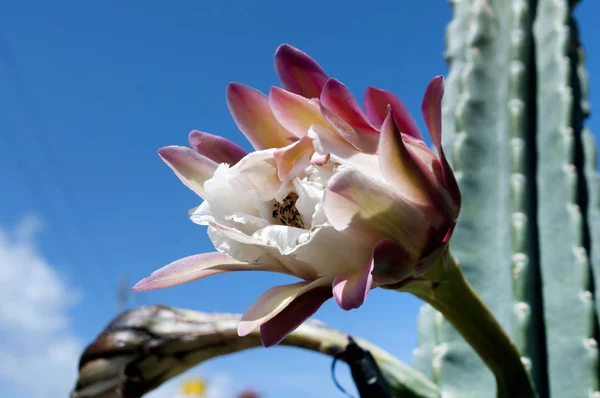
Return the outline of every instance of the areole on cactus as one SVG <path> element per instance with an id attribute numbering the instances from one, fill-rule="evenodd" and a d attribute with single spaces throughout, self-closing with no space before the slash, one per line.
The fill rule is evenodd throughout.
<path id="1" fill-rule="evenodd" d="M 423 274 L 433 260 L 445 251 L 460 208 L 460 195 L 454 177 L 441 148 L 441 100 L 443 93 L 443 77 L 435 77 L 426 90 L 423 102 L 423 114 L 441 158 L 428 149 L 415 122 L 399 99 L 386 91 L 369 87 L 365 100 L 366 115 L 347 88 L 335 79 L 329 79 L 315 61 L 303 52 L 283 44 L 275 54 L 277 70 L 286 89 L 272 88 L 268 97 L 251 88 L 233 82 L 227 89 L 228 102 L 233 118 L 257 151 L 249 153 L 223 138 L 196 131 L 190 134 L 190 148 L 173 146 L 159 149 L 159 154 L 183 182 L 205 201 L 189 213 L 193 222 L 208 226 L 209 237 L 219 252 L 192 256 L 171 263 L 137 284 L 134 291 L 166 287 L 226 271 L 265 270 L 297 276 L 303 281 L 269 289 L 250 307 L 239 326 L 240 336 L 260 327 L 264 345 L 274 345 L 317 310 L 332 295 L 343 310 L 360 307 L 371 288 L 386 285 L 397 285 Z"/>

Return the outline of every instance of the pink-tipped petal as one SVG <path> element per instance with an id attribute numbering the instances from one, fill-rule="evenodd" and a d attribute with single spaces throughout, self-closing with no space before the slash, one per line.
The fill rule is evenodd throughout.
<path id="1" fill-rule="evenodd" d="M 327 109 L 341 117 L 353 127 L 371 133 L 376 134 L 377 130 L 373 127 L 366 117 L 355 98 L 347 87 L 336 79 L 329 79 L 324 87 L 320 97 L 321 102 Z"/>
<path id="2" fill-rule="evenodd" d="M 427 164 L 423 162 L 416 163 L 418 159 L 413 158 L 412 154 L 407 148 L 401 133 L 396 124 L 391 112 L 389 112 L 382 125 L 378 151 L 378 155 L 381 171 L 384 177 L 398 192 L 419 203 L 425 204 L 431 201 L 431 196 L 434 196 L 437 192 L 431 184 L 436 182 L 432 172 L 427 169 Z"/>
<path id="3" fill-rule="evenodd" d="M 337 133 L 330 129 L 315 125 L 310 127 L 308 136 L 313 139 L 313 145 L 318 153 L 324 156 L 331 155 L 339 156 L 345 159 L 349 158 L 354 155 L 360 153 L 355 146 L 354 146 Z"/>
<path id="4" fill-rule="evenodd" d="M 328 219 L 337 230 L 346 230 L 358 238 L 374 242 L 385 239 L 392 239 L 402 243 L 412 256 L 418 256 L 424 245 L 428 242 L 431 228 L 421 210 L 414 204 L 397 195 L 376 181 L 353 169 L 343 169 L 335 174 L 330 180 L 325 192 L 323 208 Z"/>
<path id="5" fill-rule="evenodd" d="M 366 114 L 369 121 L 377 128 L 381 127 L 387 115 L 389 106 L 391 106 L 395 122 L 402 133 L 407 134 L 416 138 L 422 140 L 422 136 L 416 123 L 400 99 L 395 95 L 387 91 L 373 87 L 369 87 L 366 91 L 364 101 Z"/>
<path id="6" fill-rule="evenodd" d="M 429 150 L 423 151 L 418 145 L 416 149 L 421 156 L 427 155 L 427 159 L 419 158 L 415 152 L 408 149 L 391 113 L 389 113 L 382 125 L 378 156 L 381 171 L 386 181 L 392 185 L 398 193 L 421 205 L 429 221 L 437 227 L 447 224 L 447 220 L 453 215 L 453 205 L 451 199 L 436 178 L 434 174 L 428 167 L 428 163 L 438 161 Z"/>
<path id="7" fill-rule="evenodd" d="M 331 129 L 341 138 L 356 149 L 366 153 L 373 154 L 376 150 L 378 136 L 373 134 L 363 134 L 348 123 L 341 117 L 326 108 L 320 103 L 321 112 Z"/>
<path id="8" fill-rule="evenodd" d="M 433 142 L 437 149 L 441 148 L 441 136 L 442 132 L 441 115 L 441 103 L 444 91 L 444 80 L 443 76 L 436 76 L 431 80 L 426 89 L 422 103 L 422 113 Z"/>
<path id="9" fill-rule="evenodd" d="M 318 98 L 324 85 L 328 79 L 328 77 L 319 64 L 304 52 L 287 44 L 283 44 L 276 50 L 275 57 L 275 68 L 283 87 L 287 90 L 308 98 Z"/>
<path id="10" fill-rule="evenodd" d="M 324 87 L 320 97 L 321 103 L 321 111 L 327 122 L 333 126 L 335 130 L 349 142 L 362 151 L 369 153 L 374 153 L 379 133 L 370 123 L 352 94 L 348 88 L 336 79 L 329 79 Z"/>
<path id="11" fill-rule="evenodd" d="M 334 280 L 332 286 L 333 296 L 338 304 L 342 309 L 347 311 L 353 309 L 359 308 L 364 302 L 372 285 L 373 278 L 371 274 L 374 265 L 372 259 L 362 270 L 337 276 Z"/>
<path id="12" fill-rule="evenodd" d="M 279 148 L 287 145 L 296 140 L 296 138 L 280 124 L 272 113 L 267 96 L 255 89 L 236 83 L 231 83 L 227 88 L 227 100 L 230 111 L 239 129 L 246 137 L 255 149 Z"/>
<path id="13" fill-rule="evenodd" d="M 304 136 L 298 141 L 283 148 L 276 150 L 274 155 L 277 165 L 278 178 L 283 182 L 289 181 L 299 174 L 301 172 L 310 164 L 314 149 L 312 139 L 307 136 Z"/>
<path id="14" fill-rule="evenodd" d="M 254 270 L 270 270 L 274 268 L 267 265 L 244 263 L 218 252 L 195 255 L 183 258 L 173 262 L 153 272 L 150 276 L 139 281 L 132 289 L 134 291 L 143 291 L 169 287 L 223 272 L 233 271 Z"/>
<path id="15" fill-rule="evenodd" d="M 443 149 L 440 149 L 440 160 L 442 167 L 442 173 L 444 180 L 446 188 L 450 194 L 453 200 L 455 213 L 454 212 L 454 217 L 457 218 L 460 210 L 461 204 L 461 195 L 459 187 L 455 176 L 448 162 L 444 153 Z"/>
<path id="16" fill-rule="evenodd" d="M 442 178 L 445 186 L 454 201 L 455 216 L 458 216 L 461 202 L 461 197 L 459 188 L 457 182 L 444 153 L 441 142 L 442 128 L 441 105 L 444 92 L 444 80 L 443 76 L 436 76 L 429 84 L 424 95 L 422 106 L 422 112 L 431 137 L 439 155 L 442 168 Z"/>
<path id="17" fill-rule="evenodd" d="M 162 159 L 174 172 L 181 181 L 185 185 L 201 197 L 204 197 L 204 182 L 211 178 L 219 164 L 187 147 L 173 146 L 169 146 L 158 149 L 158 154 Z"/>
<path id="18" fill-rule="evenodd" d="M 238 332 L 239 336 L 245 336 L 273 318 L 286 308 L 295 299 L 311 289 L 324 285 L 323 280 L 317 280 L 312 282 L 300 282 L 292 284 L 276 286 L 268 290 L 259 297 L 248 309 L 243 315 L 238 326 Z"/>
<path id="19" fill-rule="evenodd" d="M 321 114 L 318 103 L 314 100 L 311 100 L 304 97 L 276 87 L 274 87 L 270 90 L 269 97 L 269 102 L 274 115 L 281 125 L 298 137 L 302 137 L 306 136 L 311 125 L 320 125 L 326 127 L 329 126 Z"/>
<path id="20" fill-rule="evenodd" d="M 260 326 L 260 337 L 262 342 L 265 347 L 270 347 L 279 344 L 286 336 L 297 328 L 317 311 L 322 305 L 326 301 L 332 297 L 332 290 L 328 287 L 317 287 L 299 296 L 295 299 L 283 310 L 277 316 Z"/>
<path id="21" fill-rule="evenodd" d="M 189 142 L 192 149 L 218 163 L 227 163 L 231 165 L 234 165 L 248 153 L 242 148 L 225 138 L 208 133 L 195 130 L 189 134 Z"/>

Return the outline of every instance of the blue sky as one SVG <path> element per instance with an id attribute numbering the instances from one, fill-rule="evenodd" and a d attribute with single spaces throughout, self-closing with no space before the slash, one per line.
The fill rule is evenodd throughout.
<path id="1" fill-rule="evenodd" d="M 197 129 L 222 135 L 250 150 L 230 116 L 225 101 L 225 85 L 234 80 L 266 91 L 277 82 L 272 56 L 279 43 L 289 43 L 311 54 L 330 75 L 346 83 L 359 99 L 369 84 L 398 93 L 423 127 L 419 110 L 423 90 L 431 77 L 448 72 L 443 57 L 445 27 L 451 16 L 450 6 L 443 0 L 361 2 L 355 4 L 309 0 L 301 2 L 263 1 L 212 2 L 200 1 L 91 2 L 49 2 L 24 0 L 3 5 L 0 20 L 0 176 L 0 248 L 8 259 L 24 262 L 14 295 L 37 289 L 30 286 L 61 285 L 43 302 L 56 304 L 56 317 L 65 320 L 49 332 L 31 332 L 70 347 L 60 352 L 70 352 L 87 343 L 116 315 L 118 280 L 126 278 L 130 285 L 164 264 L 184 256 L 213 250 L 204 229 L 188 221 L 187 210 L 200 202 L 196 196 L 183 186 L 155 153 L 159 147 L 172 144 L 185 145 L 189 130 Z M 340 396 L 329 377 L 330 358 L 288 348 L 256 349 L 212 361 L 191 372 L 226 381 L 236 388 L 250 385 L 270 397 Z M 373 341 L 409 363 L 416 340 L 416 315 L 420 302 L 407 295 L 375 290 L 361 309 L 346 314 L 330 301 L 320 311 L 317 317 L 340 329 Z M 157 303 L 204 311 L 243 312 L 259 294 L 284 278 L 262 273 L 226 274 L 164 290 L 130 295 L 128 306 Z M 600 52 L 591 51 L 592 38 L 600 36 L 600 29 L 593 17 L 600 12 L 600 5 L 588 0 L 579 6 L 578 14 L 587 48 L 593 106 L 599 87 Z M 17 380 L 0 367 L 0 390 L 6 398 L 54 396 L 28 390 L 27 382 Z M 68 391 L 76 363 L 65 359 L 58 379 L 48 378 L 49 383 L 62 383 L 56 391 Z M 21 329 L 5 322 L 0 334 L 16 339 Z M 593 131 L 600 132 L 600 119 L 592 117 L 588 122 Z M 47 279 L 32 277 L 36 269 L 48 269 Z"/>

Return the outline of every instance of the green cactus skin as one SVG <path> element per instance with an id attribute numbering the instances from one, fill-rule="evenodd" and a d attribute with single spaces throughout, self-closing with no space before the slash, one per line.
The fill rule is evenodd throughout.
<path id="1" fill-rule="evenodd" d="M 454 111 L 454 107 L 460 95 L 460 86 L 459 82 L 461 73 L 465 62 L 465 55 L 467 44 L 467 35 L 470 24 L 470 9 L 472 0 L 450 0 L 454 15 L 453 19 L 448 25 L 446 29 L 446 50 L 444 54 L 445 61 L 452 66 L 445 80 L 445 91 L 442 104 L 443 132 L 442 136 L 444 148 L 450 148 L 455 138 Z M 448 160 L 452 162 L 451 155 Z"/>
<path id="2" fill-rule="evenodd" d="M 584 180 L 587 196 L 586 200 L 587 209 L 588 245 L 592 268 L 592 273 L 594 277 L 595 293 L 596 319 L 600 313 L 600 300 L 597 299 L 600 291 L 600 176 L 598 173 L 598 154 L 594 136 L 587 128 L 584 128 L 582 134 L 582 143 L 583 157 L 585 161 L 584 166 Z M 585 54 L 581 45 L 578 42 L 577 51 L 578 58 L 577 71 L 577 76 L 580 82 L 581 94 L 579 103 L 583 118 L 587 118 L 590 113 L 590 106 L 588 100 L 588 75 L 585 69 Z"/>
<path id="3" fill-rule="evenodd" d="M 578 42 L 570 5 L 567 1 L 539 0 L 534 31 L 536 51 L 538 88 L 537 92 L 538 144 L 538 216 L 541 269 L 547 344 L 549 390 L 552 397 L 586 397 L 598 394 L 598 356 L 597 343 L 594 336 L 596 326 L 589 263 L 586 247 L 586 221 L 582 214 L 585 209 L 585 200 L 581 190 L 585 186 L 582 170 L 581 136 L 584 116 L 580 104 L 582 92 L 578 74 L 579 63 Z"/>
<path id="4" fill-rule="evenodd" d="M 595 284 L 595 293 L 597 298 L 600 293 L 600 176 L 598 173 L 598 155 L 594 137 L 588 129 L 584 129 L 582 136 L 585 162 L 585 180 L 587 184 L 588 202 L 587 215 L 588 219 L 591 261 Z M 596 307 L 596 315 L 600 313 L 600 300 L 596 299 L 595 303 Z"/>
<path id="5" fill-rule="evenodd" d="M 546 359 L 542 303 L 539 286 L 540 277 L 537 228 L 536 151 L 536 75 L 532 28 L 536 10 L 536 1 L 520 0 L 512 0 L 509 35 L 511 42 L 509 51 L 508 76 L 508 136 L 510 148 L 510 188 L 511 194 L 512 254 L 511 258 L 513 283 L 512 319 L 510 332 L 534 383 L 538 396 L 547 397 L 546 378 Z"/>
<path id="6" fill-rule="evenodd" d="M 588 198 L 587 216 L 589 229 L 590 252 L 592 271 L 594 277 L 596 301 L 595 299 L 596 319 L 600 313 L 600 302 L 597 298 L 600 293 L 600 176 L 598 173 L 598 154 L 594 136 L 588 129 L 584 129 L 582 136 L 582 140 L 585 162 L 585 178 L 587 186 Z M 595 367 L 599 367 L 598 362 Z"/>
<path id="7" fill-rule="evenodd" d="M 453 253 L 459 261 L 466 277 L 506 330 L 511 331 L 512 311 L 512 288 L 510 260 L 512 254 L 510 244 L 511 218 L 510 195 L 510 149 L 508 137 L 507 106 L 507 57 L 510 51 L 510 38 L 508 34 L 510 14 L 496 12 L 503 7 L 495 2 L 473 1 L 467 4 L 469 25 L 466 35 L 462 34 L 462 38 L 466 40 L 464 59 L 459 78 L 460 92 L 455 109 L 455 134 L 452 146 L 452 163 L 462 192 L 463 202 L 461 213 L 451 244 Z M 436 333 L 439 344 L 435 349 L 434 372 L 443 397 L 493 397 L 495 393 L 495 382 L 491 373 L 468 345 L 447 321 L 441 319 L 436 324 Z"/>

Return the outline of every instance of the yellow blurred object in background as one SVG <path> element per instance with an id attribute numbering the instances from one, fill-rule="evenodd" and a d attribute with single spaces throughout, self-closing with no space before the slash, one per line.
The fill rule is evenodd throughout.
<path id="1" fill-rule="evenodd" d="M 182 390 L 181 393 L 182 397 L 204 397 L 206 390 L 206 385 L 205 381 L 199 378 L 193 378 L 195 379 L 190 379 L 184 382 L 182 386 Z"/>

